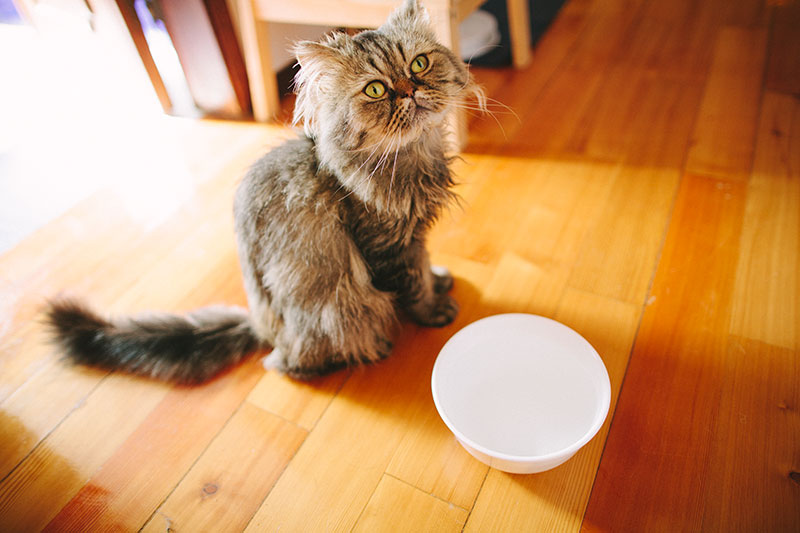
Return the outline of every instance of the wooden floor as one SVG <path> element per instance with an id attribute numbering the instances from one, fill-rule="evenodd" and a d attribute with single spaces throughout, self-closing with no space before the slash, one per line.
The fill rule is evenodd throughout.
<path id="1" fill-rule="evenodd" d="M 475 70 L 492 97 L 517 111 L 472 120 L 469 147 L 457 166 L 464 206 L 442 217 L 429 240 L 434 261 L 449 266 L 457 278 L 454 291 L 462 310 L 455 324 L 440 330 L 405 325 L 392 357 L 380 364 L 304 385 L 265 371 L 255 359 L 203 388 L 176 388 L 140 379 L 68 366 L 45 341 L 40 320 L 43 300 L 62 292 L 84 296 L 100 309 L 122 314 L 148 309 L 183 311 L 211 303 L 245 304 L 232 235 L 231 199 L 235 185 L 252 159 L 292 134 L 287 129 L 243 124 L 166 120 L 158 124 L 159 158 L 132 152 L 122 168 L 135 161 L 143 180 L 101 189 L 0 257 L 0 530 L 291 531 L 800 531 L 800 3 L 796 0 L 571 0 L 537 48 L 527 70 Z M 569 462 L 542 475 L 512 475 L 489 469 L 463 451 L 436 415 L 429 388 L 432 365 L 440 347 L 459 328 L 489 314 L 517 311 L 550 316 L 576 329 L 598 349 L 612 378 L 612 412 L 598 435 Z M 62 178 L 78 180 L 83 170 L 73 162 Z"/>

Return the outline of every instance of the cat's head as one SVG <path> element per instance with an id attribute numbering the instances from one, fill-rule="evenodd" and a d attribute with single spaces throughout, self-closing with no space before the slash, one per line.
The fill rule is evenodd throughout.
<path id="1" fill-rule="evenodd" d="M 380 28 L 352 36 L 342 33 L 331 34 L 321 42 L 300 42 L 295 47 L 300 70 L 294 79 L 298 96 L 295 107 L 295 123 L 303 122 L 306 134 L 315 138 L 325 137 L 347 151 L 384 146 L 401 146 L 420 138 L 423 133 L 440 125 L 451 107 L 470 97 L 482 98 L 482 91 L 473 81 L 463 62 L 447 48 L 437 41 L 426 10 L 415 0 L 406 0 Z"/>

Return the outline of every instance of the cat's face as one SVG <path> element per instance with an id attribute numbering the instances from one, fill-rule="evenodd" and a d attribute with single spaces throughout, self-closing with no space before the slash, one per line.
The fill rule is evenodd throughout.
<path id="1" fill-rule="evenodd" d="M 296 48 L 301 69 L 297 76 L 298 96 L 295 118 L 305 120 L 307 132 L 316 137 L 323 135 L 336 140 L 344 149 L 351 150 L 402 146 L 419 138 L 425 130 L 441 123 L 450 107 L 477 90 L 461 60 L 436 41 L 425 11 L 413 0 L 409 0 L 377 30 L 363 32 L 352 37 L 342 34 L 333 35 L 321 43 L 302 43 Z"/>

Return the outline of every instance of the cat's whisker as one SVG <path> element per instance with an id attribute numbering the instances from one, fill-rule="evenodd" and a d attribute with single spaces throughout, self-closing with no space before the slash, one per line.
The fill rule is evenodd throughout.
<path id="1" fill-rule="evenodd" d="M 478 111 L 482 114 L 487 114 L 496 122 L 502 133 L 505 140 L 509 139 L 501 122 L 496 116 L 498 113 L 503 114 L 509 114 L 511 113 L 493 111 L 486 109 L 477 108 L 469 105 L 455 102 L 451 102 L 449 105 L 454 108 L 465 109 L 471 115 L 476 116 L 480 116 L 479 114 L 471 113 L 471 111 Z M 514 116 L 518 117 L 514 112 Z"/>
<path id="2" fill-rule="evenodd" d="M 366 183 L 369 183 L 374 175 L 382 165 L 384 165 L 391 151 L 392 143 L 389 143 L 384 150 L 380 158 L 371 173 L 356 186 L 360 187 Z"/>
<path id="3" fill-rule="evenodd" d="M 389 133 L 387 132 L 374 146 L 374 148 L 370 154 L 365 160 L 358 168 L 355 172 L 357 173 L 359 171 L 367 164 L 383 143 L 386 138 L 388 137 Z"/>
<path id="4" fill-rule="evenodd" d="M 487 98 L 484 91 L 480 86 L 473 84 L 472 87 L 472 95 L 477 101 L 478 106 L 483 109 L 486 109 Z M 470 84 L 472 80 L 472 76 L 468 72 L 464 82 L 459 89 L 458 94 L 461 94 Z M 467 65 L 467 71 L 469 68 L 469 62 Z"/>
<path id="5" fill-rule="evenodd" d="M 465 104 L 456 102 L 448 103 L 448 105 L 454 108 L 470 110 L 471 111 L 476 111 L 482 113 L 490 114 L 497 115 L 495 114 L 507 115 L 511 115 L 511 113 L 504 111 L 486 109 L 474 106 L 469 104 Z"/>
<path id="6" fill-rule="evenodd" d="M 399 140 L 398 145 L 395 151 L 395 155 L 393 168 L 390 183 L 389 194 L 389 198 L 391 198 L 392 189 L 397 165 L 397 159 L 399 151 L 402 145 L 402 131 L 398 128 L 398 134 Z"/>
<path id="7" fill-rule="evenodd" d="M 522 121 L 518 114 L 510 107 L 495 99 L 489 97 L 485 97 L 486 103 L 487 108 L 489 105 L 498 106 L 506 110 L 505 112 L 512 115 L 516 117 L 519 122 L 522 123 Z"/>
<path id="8" fill-rule="evenodd" d="M 371 179 L 371 178 L 381 167 L 384 163 L 391 149 L 391 143 L 386 146 L 379 159 L 376 163 L 371 173 L 369 174 L 367 179 Z"/>
<path id="9" fill-rule="evenodd" d="M 476 105 L 462 102 L 460 104 L 457 100 L 452 102 L 447 102 L 451 105 L 462 107 L 467 107 L 479 111 L 491 112 L 512 115 L 517 115 L 513 110 L 507 110 L 499 106 L 495 109 L 488 107 L 484 108 Z"/>
<path id="10" fill-rule="evenodd" d="M 465 109 L 471 111 L 495 115 L 511 115 L 513 114 L 508 112 L 502 111 L 494 111 L 480 108 L 468 105 L 462 105 L 454 103 L 449 105 L 454 108 Z"/>
<path id="11" fill-rule="evenodd" d="M 489 109 L 494 106 L 504 109 L 503 114 L 509 114 L 513 115 L 519 119 L 518 114 L 511 108 L 500 102 L 496 101 L 489 102 L 487 101 L 485 106 L 481 106 L 476 104 L 471 104 L 459 98 L 444 98 L 439 102 L 460 107 L 468 107 L 472 109 L 488 112 L 493 112 Z M 494 113 L 501 113 L 495 110 Z"/>
<path id="12" fill-rule="evenodd" d="M 498 118 L 496 117 L 495 113 L 489 112 L 487 113 L 494 120 L 500 129 L 504 137 L 504 140 L 508 141 L 508 137 L 502 124 Z"/>
<path id="13" fill-rule="evenodd" d="M 382 171 L 384 170 L 388 162 L 388 158 L 391 153 L 392 149 L 394 145 L 395 137 L 393 136 L 390 143 L 387 146 L 387 148 L 380 162 L 376 167 L 380 166 Z M 399 132 L 400 128 L 396 120 L 393 124 L 393 129 L 389 132 L 393 134 Z"/>
<path id="14" fill-rule="evenodd" d="M 469 111 L 478 111 L 484 114 L 490 115 L 500 128 L 507 141 L 508 137 L 502 124 L 496 115 L 499 114 L 512 115 L 522 124 L 521 120 L 517 114 L 511 108 L 500 102 L 490 98 L 485 100 L 482 105 L 471 104 L 460 99 L 456 98 L 444 98 L 440 101 L 454 108 L 463 109 Z M 503 111 L 490 109 L 490 106 L 502 107 Z"/>
<path id="15" fill-rule="evenodd" d="M 386 135 L 384 135 L 384 137 L 372 145 L 365 147 L 353 149 L 345 149 L 341 150 L 344 152 L 351 153 L 365 152 L 378 146 L 379 146 L 386 137 Z"/>
<path id="16" fill-rule="evenodd" d="M 522 123 L 521 119 L 517 113 L 510 107 L 495 99 L 488 97 L 484 97 L 484 104 L 480 107 L 487 112 L 490 112 L 489 108 L 492 106 L 500 107 L 504 110 L 502 114 L 508 114 L 513 115 L 520 123 Z M 498 111 L 494 111 L 494 113 L 501 113 Z"/>
<path id="17" fill-rule="evenodd" d="M 372 176 L 375 172 L 380 164 L 381 161 L 388 152 L 390 146 L 386 146 L 382 154 L 371 173 L 360 180 L 351 188 L 350 192 L 341 198 L 340 201 L 346 198 L 371 179 Z M 356 174 L 367 164 L 389 134 L 388 131 L 377 144 L 375 149 L 358 169 L 350 175 L 350 178 L 355 178 Z M 340 189 L 345 185 L 343 184 L 338 188 Z"/>
<path id="18" fill-rule="evenodd" d="M 376 142 L 372 151 L 365 159 L 362 163 L 356 170 L 351 173 L 347 181 L 353 179 L 370 160 L 383 143 L 383 142 L 389 134 L 388 135 L 388 131 L 380 140 Z M 340 201 L 346 198 L 355 191 L 356 188 L 363 184 L 365 180 L 362 179 L 351 191 L 340 199 Z M 338 192 L 345 187 L 345 180 L 344 179 L 335 192 Z"/>

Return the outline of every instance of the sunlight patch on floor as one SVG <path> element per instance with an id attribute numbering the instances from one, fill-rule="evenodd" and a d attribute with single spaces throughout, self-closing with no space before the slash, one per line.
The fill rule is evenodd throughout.
<path id="1" fill-rule="evenodd" d="M 154 130 L 153 124 L 165 119 L 153 95 L 142 93 L 141 87 L 130 83 L 132 66 L 119 59 L 127 56 L 105 46 L 83 21 L 68 21 L 55 30 L 40 33 L 29 26 L 0 24 L 0 71 L 4 80 L 0 87 L 0 251 L 10 249 L 25 236 L 98 189 L 109 185 L 138 179 L 139 163 L 130 159 L 130 147 L 142 143 L 141 160 L 151 159 L 152 143 L 145 132 Z"/>

